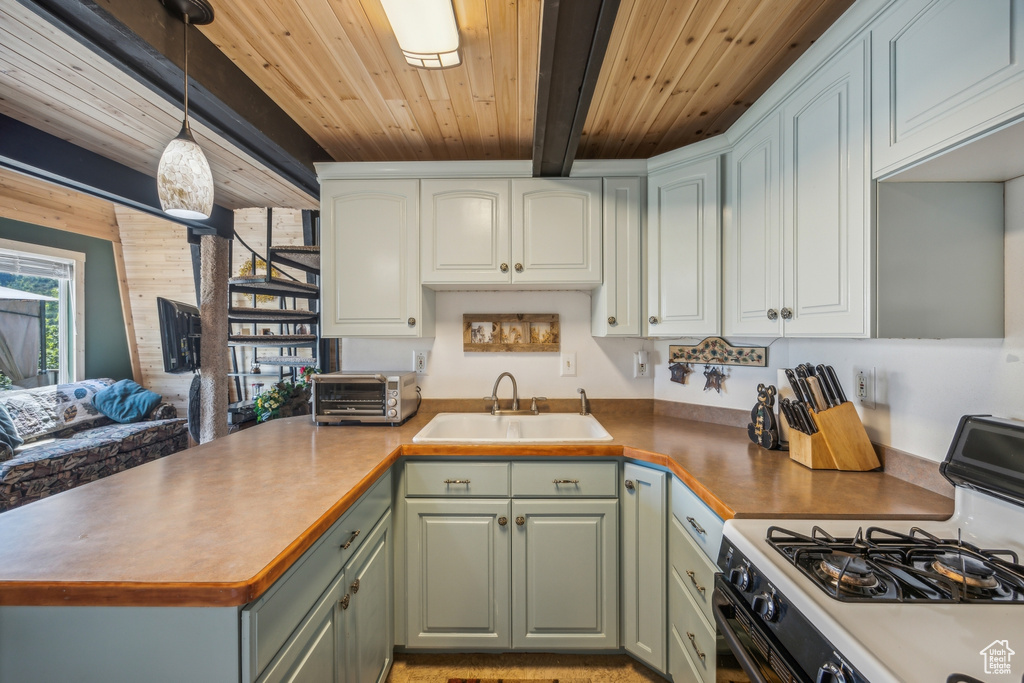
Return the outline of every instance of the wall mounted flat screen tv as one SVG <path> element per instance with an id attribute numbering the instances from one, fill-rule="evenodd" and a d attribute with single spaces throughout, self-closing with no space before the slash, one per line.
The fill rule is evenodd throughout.
<path id="1" fill-rule="evenodd" d="M 165 372 L 172 373 L 194 372 L 200 368 L 200 338 L 201 330 L 199 310 L 195 306 L 158 297 L 157 301 L 163 361 Z"/>

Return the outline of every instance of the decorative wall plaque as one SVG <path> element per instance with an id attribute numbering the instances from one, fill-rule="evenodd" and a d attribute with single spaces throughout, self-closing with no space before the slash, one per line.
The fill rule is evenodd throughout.
<path id="1" fill-rule="evenodd" d="M 559 314 L 498 314 L 463 314 L 463 347 L 465 352 L 559 352 L 560 346 Z"/>
<path id="2" fill-rule="evenodd" d="M 767 347 L 739 347 L 733 346 L 720 337 L 708 337 L 695 346 L 675 345 L 669 345 L 669 363 L 707 363 L 720 365 L 767 367 Z"/>

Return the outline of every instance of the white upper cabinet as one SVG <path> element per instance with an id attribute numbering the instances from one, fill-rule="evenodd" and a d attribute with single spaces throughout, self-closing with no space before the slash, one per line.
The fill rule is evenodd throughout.
<path id="1" fill-rule="evenodd" d="M 422 181 L 422 283 L 439 288 L 475 285 L 580 285 L 591 287 L 602 284 L 601 248 L 601 179 L 475 179 Z"/>
<path id="2" fill-rule="evenodd" d="M 781 164 L 781 117 L 776 112 L 741 139 L 734 148 L 728 168 L 730 217 L 723 225 L 723 334 L 782 336 L 784 322 L 780 315 L 782 303 Z"/>
<path id="3" fill-rule="evenodd" d="M 504 285 L 510 281 L 510 181 L 501 179 L 459 180 L 423 179 L 421 183 L 421 271 L 423 284 L 495 283 Z"/>
<path id="4" fill-rule="evenodd" d="M 639 337 L 642 329 L 642 261 L 641 244 L 643 199 L 641 178 L 633 177 L 620 178 L 605 178 L 603 182 L 603 200 L 604 212 L 603 229 L 604 273 L 603 284 L 592 295 L 591 333 L 596 337 Z"/>
<path id="5" fill-rule="evenodd" d="M 601 256 L 601 179 L 532 178 L 512 180 L 513 208 L 512 231 L 512 283 L 600 285 L 602 277 Z"/>
<path id="6" fill-rule="evenodd" d="M 867 41 L 857 41 L 830 60 L 783 103 L 783 214 L 783 295 L 779 315 L 785 336 L 866 337 L 871 335 L 871 221 L 868 161 L 866 76 Z"/>
<path id="7" fill-rule="evenodd" d="M 322 236 L 322 332 L 324 336 L 405 337 L 434 336 L 433 293 L 421 287 L 419 276 L 419 201 L 417 180 L 326 180 L 321 185 Z"/>
<path id="8" fill-rule="evenodd" d="M 1024 114 L 1024 0 L 908 0 L 896 3 L 872 30 L 873 57 L 872 62 L 873 99 L 872 118 L 873 177 L 881 177 Z"/>
<path id="9" fill-rule="evenodd" d="M 719 161 L 716 157 L 673 167 L 650 175 L 648 181 L 648 244 L 647 248 L 648 280 L 647 310 L 648 318 L 647 335 L 655 337 L 703 336 L 719 334 L 720 231 Z"/>

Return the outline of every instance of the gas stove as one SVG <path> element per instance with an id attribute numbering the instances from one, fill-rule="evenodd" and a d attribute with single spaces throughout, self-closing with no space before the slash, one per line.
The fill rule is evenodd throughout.
<path id="1" fill-rule="evenodd" d="M 955 485 L 955 514 L 947 521 L 837 520 L 787 520 L 783 526 L 770 520 L 729 520 L 717 563 L 723 572 L 716 580 L 715 607 L 719 629 L 753 681 L 835 682 L 894 681 L 997 681 L 1013 683 L 1024 680 L 1024 551 L 1024 423 L 978 416 L 963 417 L 941 470 Z"/>

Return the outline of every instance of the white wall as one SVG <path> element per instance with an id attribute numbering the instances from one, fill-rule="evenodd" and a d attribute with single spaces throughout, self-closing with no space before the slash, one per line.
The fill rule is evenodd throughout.
<path id="1" fill-rule="evenodd" d="M 872 440 L 925 458 L 942 461 L 961 414 L 987 413 L 1024 420 L 1024 233 L 1024 177 L 1005 183 L 1005 339 L 958 340 L 897 339 L 836 340 L 808 339 L 774 340 L 768 351 L 771 368 L 793 366 L 803 362 L 833 364 L 849 397 L 853 395 L 853 365 L 877 368 L 876 409 L 857 408 Z M 689 387 L 670 383 L 666 364 L 668 341 L 658 341 L 655 398 L 735 408 L 752 408 L 758 382 L 777 383 L 775 369 L 729 368 L 724 393 L 703 392 L 702 366 L 690 378 Z"/>
<path id="2" fill-rule="evenodd" d="M 415 340 L 345 339 L 342 344 L 342 369 L 347 370 L 412 370 L 413 350 L 428 349 L 428 375 L 418 381 L 426 398 L 474 398 L 489 395 L 497 376 L 504 371 L 511 371 L 516 379 L 521 397 L 540 396 L 551 398 L 577 398 L 576 387 L 583 387 L 590 398 L 651 398 L 652 379 L 633 379 L 632 363 L 633 351 L 653 348 L 652 342 L 639 339 L 597 339 L 590 335 L 590 293 L 581 291 L 529 292 L 436 292 L 436 338 Z M 577 377 L 559 377 L 559 353 L 483 353 L 463 351 L 462 320 L 464 313 L 559 313 L 562 351 L 577 353 Z M 501 398 L 511 397 L 511 387 L 506 379 L 498 392 Z"/>

